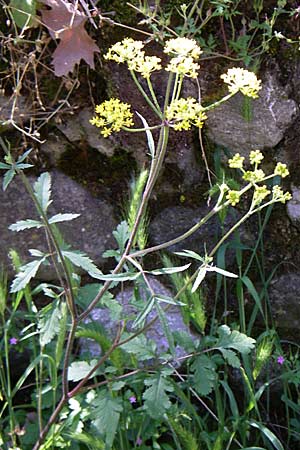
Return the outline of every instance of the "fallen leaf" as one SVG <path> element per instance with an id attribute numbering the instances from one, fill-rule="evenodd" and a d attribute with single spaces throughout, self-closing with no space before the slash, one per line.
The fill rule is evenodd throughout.
<path id="1" fill-rule="evenodd" d="M 85 23 L 87 19 L 86 15 L 67 0 L 41 0 L 42 3 L 50 7 L 50 10 L 41 10 L 43 24 L 47 27 L 52 38 L 61 39 L 53 55 L 53 61 L 55 76 L 63 76 L 73 71 L 75 64 L 79 64 L 81 59 L 84 59 L 91 68 L 94 68 L 94 52 L 100 52 L 99 48 L 88 34 L 84 27 Z"/>

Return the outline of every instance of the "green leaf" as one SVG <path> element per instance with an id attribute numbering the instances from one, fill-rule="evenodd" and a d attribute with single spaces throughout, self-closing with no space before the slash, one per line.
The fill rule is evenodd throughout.
<path id="1" fill-rule="evenodd" d="M 11 224 L 8 228 L 12 231 L 21 231 L 26 229 L 35 228 L 39 228 L 43 226 L 43 225 L 40 221 L 29 219 L 24 219 L 26 220 L 22 220 L 15 222 L 17 223 Z"/>
<path id="2" fill-rule="evenodd" d="M 50 224 L 55 223 L 61 222 L 68 221 L 78 218 L 80 215 L 81 214 L 62 213 L 58 213 L 50 218 L 49 221 Z"/>
<path id="3" fill-rule="evenodd" d="M 156 346 L 155 342 L 147 339 L 145 335 L 141 334 L 141 335 L 137 336 L 130 341 L 122 345 L 122 349 L 127 353 L 135 355 L 139 361 L 143 361 L 155 358 L 156 354 Z M 125 333 L 122 336 L 122 341 L 131 335 Z"/>
<path id="4" fill-rule="evenodd" d="M 20 170 L 26 169 L 32 167 L 34 167 L 34 165 L 30 164 L 17 163 L 15 167 Z"/>
<path id="5" fill-rule="evenodd" d="M 243 354 L 249 353 L 254 347 L 255 343 L 255 339 L 249 337 L 244 334 L 239 332 L 236 330 L 231 331 L 227 325 L 223 325 L 218 328 L 219 339 L 216 344 L 217 347 L 234 349 L 238 351 Z"/>
<path id="6" fill-rule="evenodd" d="M 111 450 L 113 443 L 117 430 L 121 413 L 123 409 L 120 398 L 114 398 L 109 391 L 104 390 L 99 393 L 98 397 L 93 401 L 94 408 L 91 414 L 92 423 L 96 429 L 100 431 L 101 435 L 105 435 L 105 450 Z"/>
<path id="7" fill-rule="evenodd" d="M 161 419 L 165 413 L 172 405 L 169 399 L 168 392 L 173 392 L 173 385 L 160 373 L 158 373 L 153 376 L 145 380 L 144 383 L 148 387 L 143 394 L 144 408 L 150 416 L 155 419 Z"/>
<path id="8" fill-rule="evenodd" d="M 200 255 L 193 251 L 189 250 L 182 250 L 184 251 L 175 252 L 173 253 L 180 256 L 189 257 L 197 260 L 203 263 L 204 262 L 204 258 L 200 256 Z"/>
<path id="9" fill-rule="evenodd" d="M 77 251 L 64 251 L 66 250 L 62 251 L 63 256 L 70 260 L 76 267 L 80 267 L 88 273 L 91 277 L 99 279 L 103 276 L 102 273 L 88 256 L 81 252 Z"/>
<path id="10" fill-rule="evenodd" d="M 191 293 L 194 293 L 200 285 L 204 279 L 206 275 L 207 267 L 208 266 L 205 266 L 200 268 L 198 274 L 191 290 Z"/>
<path id="11" fill-rule="evenodd" d="M 216 380 L 216 373 L 215 371 L 216 367 L 214 363 L 211 358 L 206 355 L 201 355 L 196 358 L 191 366 L 191 370 L 194 374 L 193 381 L 195 388 L 199 394 L 204 396 L 209 394 L 213 390 L 214 384 Z"/>
<path id="12" fill-rule="evenodd" d="M 95 276 L 95 278 L 100 279 L 100 280 L 120 282 L 125 281 L 131 281 L 135 280 L 141 275 L 139 272 L 135 272 L 131 273 L 129 272 L 125 272 L 127 273 L 114 274 L 110 274 Z"/>
<path id="13" fill-rule="evenodd" d="M 239 368 L 240 366 L 240 361 L 236 354 L 236 353 L 231 350 L 220 349 L 221 352 L 224 358 L 228 363 L 230 365 L 235 368 Z"/>
<path id="14" fill-rule="evenodd" d="M 51 199 L 50 201 L 51 191 L 51 178 L 50 173 L 46 172 L 40 175 L 40 176 L 34 184 L 34 190 L 35 196 L 39 204 L 43 211 L 44 212 L 46 212 L 48 208 L 52 201 Z"/>
<path id="15" fill-rule="evenodd" d="M 146 120 L 141 114 L 136 111 L 136 114 L 139 116 L 143 123 L 145 130 L 147 138 L 148 143 L 148 147 L 152 158 L 156 157 L 155 156 L 155 147 L 154 140 L 151 131 L 152 130 L 146 129 L 150 127 L 149 126 Z"/>
<path id="16" fill-rule="evenodd" d="M 90 371 L 94 368 L 97 363 L 97 359 L 94 359 L 89 362 L 85 361 L 76 361 L 72 363 L 69 367 L 68 374 L 68 380 L 76 382 L 81 380 L 88 375 Z M 96 375 L 95 374 L 95 373 L 93 373 L 90 378 Z"/>
<path id="17" fill-rule="evenodd" d="M 141 323 L 142 324 L 149 314 L 153 308 L 155 304 L 155 299 L 154 297 L 150 297 L 142 311 L 140 312 L 134 321 L 132 326 L 134 329 L 138 327 Z"/>
<path id="18" fill-rule="evenodd" d="M 160 321 L 165 335 L 167 339 L 169 346 L 170 351 L 173 356 L 176 356 L 176 352 L 175 348 L 174 339 L 172 334 L 170 330 L 169 324 L 167 320 L 165 311 L 162 309 L 158 302 L 156 302 L 156 308 L 158 315 Z"/>
<path id="19" fill-rule="evenodd" d="M 113 231 L 113 235 L 117 242 L 118 243 L 119 249 L 121 252 L 123 251 L 128 240 L 130 235 L 130 232 L 128 224 L 126 221 L 122 221 L 117 227 L 117 229 Z"/>
<path id="20" fill-rule="evenodd" d="M 17 165 L 25 160 L 30 153 L 32 152 L 33 148 L 31 148 L 25 152 L 24 153 L 24 154 L 19 156 L 17 161 Z"/>
<path id="21" fill-rule="evenodd" d="M 42 347 L 43 347 L 52 341 L 55 336 L 58 335 L 61 327 L 61 320 L 62 316 L 61 307 L 59 303 L 52 303 L 44 308 L 39 312 L 38 325 L 40 337 L 40 343 Z"/>
<path id="22" fill-rule="evenodd" d="M 15 171 L 13 168 L 9 170 L 5 173 L 5 174 L 3 178 L 3 191 L 5 191 L 14 177 L 16 172 Z"/>
<path id="23" fill-rule="evenodd" d="M 0 169 L 2 169 L 6 170 L 11 168 L 11 165 L 1 162 L 0 163 Z"/>
<path id="24" fill-rule="evenodd" d="M 45 256 L 43 259 L 37 260 L 32 261 L 24 265 L 20 268 L 20 270 L 16 276 L 11 286 L 10 292 L 17 292 L 23 289 L 36 274 L 40 266 L 43 262 L 45 260 Z"/>
<path id="25" fill-rule="evenodd" d="M 248 423 L 253 427 L 259 429 L 267 438 L 272 444 L 275 448 L 277 450 L 284 450 L 284 448 L 279 440 L 275 435 L 273 435 L 275 434 L 262 424 L 253 420 L 250 420 Z"/>
<path id="26" fill-rule="evenodd" d="M 33 25 L 36 14 L 36 0 L 11 0 L 9 6 L 10 6 L 11 14 L 15 23 L 19 28 L 23 28 L 25 26 L 29 27 Z"/>
<path id="27" fill-rule="evenodd" d="M 187 264 L 187 265 L 176 267 L 169 267 L 146 272 L 149 273 L 152 275 L 160 275 L 171 274 L 180 272 L 184 271 L 189 268 L 191 264 Z"/>

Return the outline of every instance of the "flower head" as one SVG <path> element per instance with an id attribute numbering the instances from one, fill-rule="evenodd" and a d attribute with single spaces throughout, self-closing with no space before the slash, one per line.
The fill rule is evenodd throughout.
<path id="1" fill-rule="evenodd" d="M 279 365 L 283 365 L 283 364 L 285 360 L 285 359 L 282 355 L 278 356 L 277 361 L 277 362 Z"/>
<path id="2" fill-rule="evenodd" d="M 283 204 L 292 199 L 292 196 L 289 191 L 284 193 L 281 187 L 277 185 L 274 185 L 272 189 L 273 200 L 279 202 L 283 203 Z"/>
<path id="3" fill-rule="evenodd" d="M 232 157 L 232 158 L 228 160 L 228 164 L 230 168 L 234 168 L 241 169 L 243 168 L 243 162 L 245 158 L 239 155 L 241 154 L 237 153 Z"/>
<path id="4" fill-rule="evenodd" d="M 166 68 L 166 72 L 167 71 L 180 74 L 191 78 L 197 78 L 198 74 L 197 72 L 200 68 L 199 64 L 195 63 L 192 57 L 186 57 L 178 56 L 171 59 L 170 62 Z"/>
<path id="5" fill-rule="evenodd" d="M 118 63 L 122 63 L 124 62 L 131 61 L 144 55 L 143 49 L 144 45 L 142 41 L 136 41 L 131 38 L 125 38 L 122 42 L 118 42 L 111 47 L 108 51 L 104 58 L 108 60 L 112 60 Z"/>
<path id="6" fill-rule="evenodd" d="M 135 396 L 131 396 L 130 398 L 129 396 L 129 402 L 132 404 L 136 403 L 136 401 L 137 401 Z"/>
<path id="7" fill-rule="evenodd" d="M 166 112 L 166 116 L 167 120 L 173 122 L 173 126 L 175 130 L 189 130 L 192 125 L 196 126 L 200 129 L 203 125 L 204 121 L 207 117 L 200 103 L 199 103 L 193 98 L 189 97 L 186 99 L 182 98 L 178 100 L 173 101 L 168 107 Z"/>
<path id="8" fill-rule="evenodd" d="M 259 165 L 264 158 L 264 156 L 261 152 L 260 150 L 253 150 L 255 151 L 251 151 L 249 156 L 250 162 L 252 165 L 257 164 L 255 165 Z"/>
<path id="9" fill-rule="evenodd" d="M 265 174 L 262 169 L 257 169 L 253 171 L 246 171 L 243 175 L 243 179 L 251 183 L 256 183 L 261 181 L 265 178 Z"/>
<path id="10" fill-rule="evenodd" d="M 15 337 L 13 337 L 9 339 L 10 346 L 11 345 L 16 345 L 18 343 L 18 339 Z"/>
<path id="11" fill-rule="evenodd" d="M 126 103 L 123 103 L 118 99 L 113 98 L 107 101 L 106 101 L 101 104 L 96 106 L 95 110 L 96 114 L 90 121 L 91 124 L 103 129 L 99 132 L 105 137 L 109 136 L 113 131 L 119 132 L 122 127 L 130 127 L 134 124 L 132 119 L 133 115 L 130 109 L 130 105 Z"/>
<path id="12" fill-rule="evenodd" d="M 261 88 L 261 81 L 257 79 L 256 75 L 252 72 L 249 71 L 242 68 L 230 68 L 226 74 L 221 75 L 221 77 L 225 83 L 229 85 L 229 90 L 231 93 L 235 93 L 239 91 L 246 96 L 254 98 L 258 98 L 258 92 Z"/>
<path id="13" fill-rule="evenodd" d="M 239 191 L 234 190 L 230 190 L 226 196 L 226 198 L 232 206 L 234 206 L 240 201 L 240 197 L 241 195 Z"/>
<path id="14" fill-rule="evenodd" d="M 164 52 L 170 55 L 185 57 L 190 57 L 197 60 L 202 52 L 200 48 L 195 40 L 184 37 L 179 37 L 172 39 L 168 40 L 164 48 Z"/>
<path id="15" fill-rule="evenodd" d="M 268 190 L 266 185 L 262 185 L 264 186 L 256 186 L 253 196 L 253 201 L 255 204 L 256 205 L 260 204 L 271 192 L 272 191 Z"/>
<path id="16" fill-rule="evenodd" d="M 287 169 L 287 165 L 280 162 L 278 162 L 276 166 L 274 171 L 274 175 L 278 175 L 284 178 L 289 175 L 289 170 Z"/>
<path id="17" fill-rule="evenodd" d="M 134 59 L 130 61 L 128 61 L 128 66 L 129 70 L 133 70 L 137 72 L 141 73 L 142 77 L 147 78 L 149 78 L 152 72 L 156 71 L 161 69 L 161 59 L 155 56 L 144 56 L 144 52 L 140 52 L 143 54 L 138 58 Z"/>

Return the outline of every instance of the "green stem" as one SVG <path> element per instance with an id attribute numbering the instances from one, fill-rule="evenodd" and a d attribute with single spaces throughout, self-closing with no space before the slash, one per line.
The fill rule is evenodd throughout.
<path id="1" fill-rule="evenodd" d="M 157 110 L 161 112 L 161 116 L 162 118 L 162 114 L 161 109 L 159 104 L 151 82 L 150 77 L 147 79 L 148 88 L 154 103 L 157 109 Z"/>
<path id="2" fill-rule="evenodd" d="M 135 84 L 145 100 L 151 108 L 160 119 L 162 118 L 162 114 L 159 107 L 157 110 L 157 108 L 151 100 L 141 85 L 136 76 L 134 71 L 130 69 L 130 73 L 132 77 Z"/>

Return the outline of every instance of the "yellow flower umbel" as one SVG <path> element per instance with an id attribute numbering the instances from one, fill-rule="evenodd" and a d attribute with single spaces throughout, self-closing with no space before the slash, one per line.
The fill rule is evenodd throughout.
<path id="1" fill-rule="evenodd" d="M 287 169 L 287 165 L 280 162 L 276 165 L 274 172 L 274 175 L 278 175 L 284 178 L 289 175 L 289 170 Z"/>
<path id="2" fill-rule="evenodd" d="M 172 72 L 180 75 L 189 77 L 193 78 L 197 78 L 200 67 L 194 60 L 197 60 L 202 52 L 200 48 L 197 44 L 195 40 L 182 37 L 183 38 L 179 38 L 171 39 L 167 41 L 164 49 L 164 52 L 173 57 L 171 58 L 170 62 L 166 68 L 166 71 Z"/>
<path id="3" fill-rule="evenodd" d="M 91 124 L 103 129 L 99 132 L 105 137 L 107 137 L 114 131 L 118 132 L 124 127 L 129 128 L 134 124 L 132 119 L 133 115 L 130 109 L 130 105 L 126 103 L 123 103 L 118 99 L 113 98 L 107 101 L 106 101 L 101 104 L 96 106 L 95 110 L 96 114 L 90 121 Z"/>
<path id="4" fill-rule="evenodd" d="M 178 100 L 173 101 L 167 108 L 166 113 L 166 117 L 175 130 L 183 131 L 181 130 L 189 130 L 191 127 L 193 125 L 199 128 L 202 128 L 204 121 L 207 117 L 204 111 L 202 106 L 193 98 L 189 97 L 186 99 L 182 98 Z"/>
<path id="5" fill-rule="evenodd" d="M 129 69 L 140 73 L 145 78 L 149 78 L 152 72 L 161 69 L 161 59 L 155 56 L 145 56 L 145 52 L 142 50 L 144 46 L 143 41 L 136 41 L 131 38 L 125 38 L 122 42 L 118 42 L 111 47 L 108 52 L 103 58 L 114 61 L 118 63 L 127 63 Z"/>
<path id="6" fill-rule="evenodd" d="M 226 84 L 228 84 L 228 88 L 230 93 L 236 93 L 239 91 L 244 95 L 249 97 L 256 98 L 258 97 L 258 92 L 261 88 L 261 81 L 257 79 L 256 75 L 252 72 L 249 71 L 242 68 L 230 68 L 226 74 L 221 75 L 221 77 Z"/>

